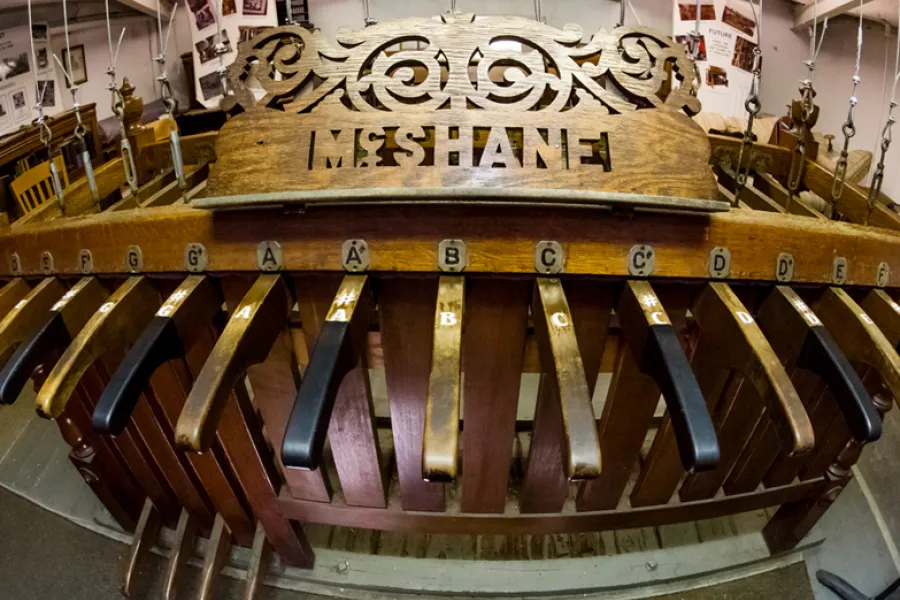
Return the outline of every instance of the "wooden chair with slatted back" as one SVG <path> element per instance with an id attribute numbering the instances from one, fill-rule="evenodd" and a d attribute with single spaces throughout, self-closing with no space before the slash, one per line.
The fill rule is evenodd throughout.
<path id="1" fill-rule="evenodd" d="M 14 180 L 10 184 L 22 214 L 27 214 L 51 199 L 55 198 L 49 161 L 45 161 L 30 169 Z M 62 156 L 56 156 L 53 160 L 62 179 L 63 188 L 69 185 L 64 161 Z"/>

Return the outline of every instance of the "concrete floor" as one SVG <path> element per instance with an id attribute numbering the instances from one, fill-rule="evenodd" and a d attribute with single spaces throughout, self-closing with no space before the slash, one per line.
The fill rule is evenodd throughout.
<path id="1" fill-rule="evenodd" d="M 3 541 L 4 558 L 0 563 L 0 599 L 93 600 L 120 598 L 121 573 L 128 549 L 125 545 L 87 530 L 5 490 L 0 490 L 0 537 Z M 656 597 L 660 600 L 711 600 L 716 599 L 749 600 L 810 600 L 812 593 L 802 562 L 785 568 L 744 579 L 693 591 Z M 139 591 L 134 600 L 160 598 L 165 565 L 162 557 L 152 556 L 139 580 Z M 327 600 L 322 596 L 267 587 L 259 596 L 259 600 Z M 213 596 L 218 600 L 241 599 L 241 583 L 227 577 L 221 577 Z M 195 589 L 200 571 L 191 567 L 177 594 L 183 598 L 197 597 Z"/>

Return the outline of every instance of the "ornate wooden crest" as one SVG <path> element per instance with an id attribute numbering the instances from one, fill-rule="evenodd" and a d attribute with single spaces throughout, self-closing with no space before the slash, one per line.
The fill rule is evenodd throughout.
<path id="1" fill-rule="evenodd" d="M 302 202 L 370 198 L 515 199 L 563 202 L 614 202 L 617 196 L 638 204 L 667 204 L 662 195 L 683 206 L 685 198 L 710 201 L 717 197 L 716 184 L 708 166 L 709 144 L 703 131 L 686 115 L 699 111 L 699 103 L 686 86 L 670 85 L 693 77 L 693 66 L 681 45 L 643 26 L 601 30 L 584 43 L 580 28 L 568 25 L 562 31 L 526 18 L 447 14 L 435 19 L 413 18 L 383 23 L 357 31 L 341 30 L 334 46 L 320 33 L 294 26 L 271 28 L 239 47 L 238 57 L 228 70 L 231 90 L 222 107 L 244 111 L 222 127 L 217 148 L 218 159 L 201 206 L 269 202 Z M 697 202 L 691 208 L 715 211 L 717 203 Z"/>

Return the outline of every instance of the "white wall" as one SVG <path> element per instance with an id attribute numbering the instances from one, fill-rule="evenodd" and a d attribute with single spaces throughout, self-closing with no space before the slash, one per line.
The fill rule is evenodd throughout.
<path id="1" fill-rule="evenodd" d="M 0 58 L 13 58 L 24 52 L 28 56 L 29 71 L 15 76 L 0 76 L 0 100 L 8 114 L 4 117 L 0 117 L 0 135 L 13 131 L 32 122 L 38 116 L 35 109 L 37 92 L 35 82 L 43 80 L 53 80 L 54 73 L 53 68 L 37 69 L 31 52 L 29 30 L 27 24 L 0 30 Z M 43 106 L 44 115 L 48 117 L 65 110 L 60 101 L 60 95 L 62 78 L 57 78 L 54 84 L 54 106 Z M 24 90 L 26 101 L 26 110 L 16 119 L 16 112 L 13 108 L 12 96 Z M 47 41 L 39 41 L 35 43 L 35 51 L 48 47 Z M 51 34 L 49 42 L 53 42 Z M 48 60 L 52 60 L 48 52 Z"/>
<path id="2" fill-rule="evenodd" d="M 156 20 L 144 16 L 113 21 L 111 25 L 115 45 L 123 25 L 126 29 L 116 66 L 117 80 L 120 86 L 125 76 L 136 89 L 135 95 L 140 96 L 146 104 L 160 97 L 159 86 L 157 80 L 158 66 L 154 59 L 158 54 L 158 38 Z M 103 119 L 113 116 L 108 88 L 109 79 L 106 73 L 109 62 L 109 54 L 106 25 L 104 21 L 97 21 L 70 32 L 70 46 L 84 45 L 89 80 L 78 87 L 78 102 L 83 105 L 93 102 L 97 104 L 98 119 Z M 187 40 L 180 29 L 187 29 L 186 22 L 184 28 L 174 27 L 167 51 L 167 71 L 173 86 L 173 94 L 185 107 L 187 98 L 183 72 L 179 55 L 190 49 L 190 35 L 188 30 Z M 61 59 L 66 40 L 59 27 L 52 39 L 54 50 Z M 72 107 L 71 94 L 66 90 L 62 90 L 65 109 Z M 58 78 L 62 82 L 64 77 L 57 64 Z"/>

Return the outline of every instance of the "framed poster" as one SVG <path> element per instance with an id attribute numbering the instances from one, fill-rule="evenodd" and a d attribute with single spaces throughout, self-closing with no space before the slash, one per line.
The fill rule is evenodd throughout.
<path id="1" fill-rule="evenodd" d="M 55 90 L 55 80 L 37 80 L 37 88 L 36 95 L 42 95 L 41 100 L 42 107 L 55 107 L 56 105 L 55 101 L 56 97 Z"/>
<path id="2" fill-rule="evenodd" d="M 6 127 L 10 122 L 12 118 L 10 113 L 10 109 L 8 103 L 8 97 L 4 94 L 0 94 L 0 129 Z"/>
<path id="3" fill-rule="evenodd" d="M 267 14 L 268 0 L 243 0 L 242 13 L 244 15 L 263 16 Z"/>
<path id="4" fill-rule="evenodd" d="M 14 121 L 19 122 L 28 119 L 31 113 L 30 109 L 28 105 L 24 87 L 23 89 L 16 90 L 11 93 Z"/>
<path id="5" fill-rule="evenodd" d="M 84 45 L 79 45 L 72 48 L 71 57 L 71 76 L 75 85 L 80 85 L 88 81 L 86 67 Z M 65 48 L 62 52 L 62 61 L 66 68 L 69 68 L 69 54 Z M 67 81 L 67 88 L 71 87 Z"/>

